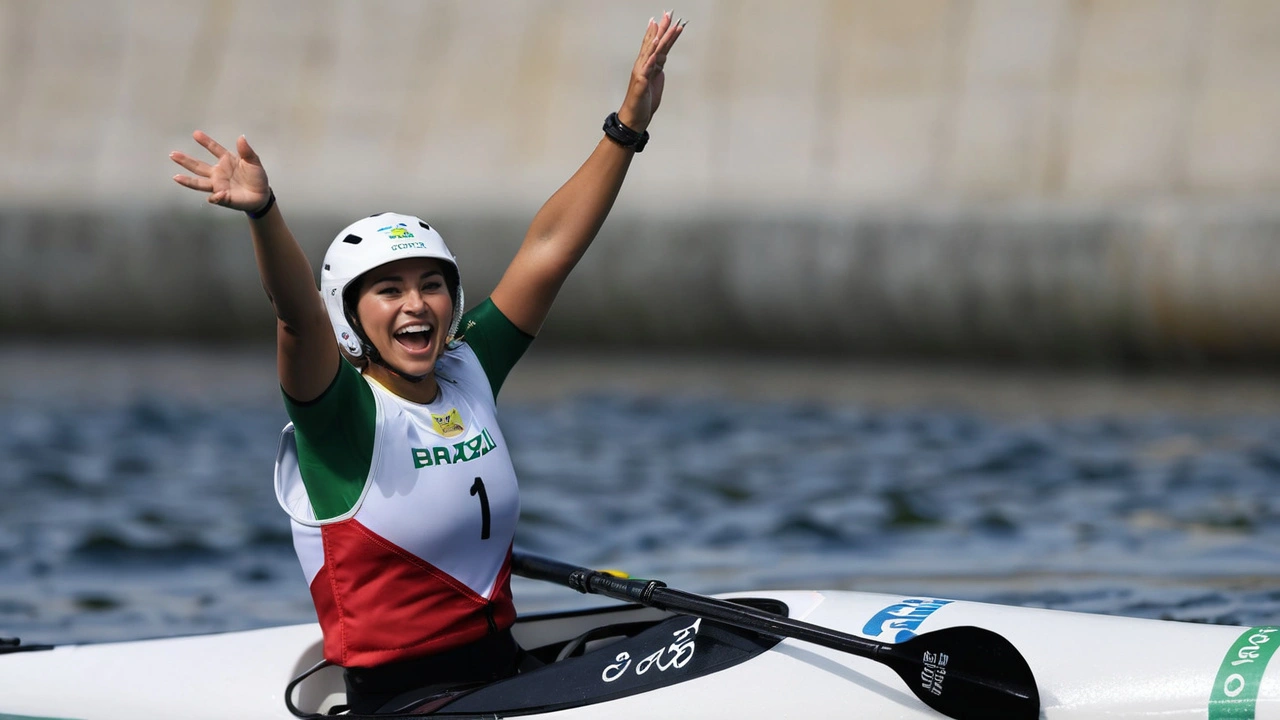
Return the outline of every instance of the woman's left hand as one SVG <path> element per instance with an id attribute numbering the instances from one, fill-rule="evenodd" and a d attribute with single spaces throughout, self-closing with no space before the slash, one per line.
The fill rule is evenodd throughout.
<path id="1" fill-rule="evenodd" d="M 639 133 L 646 130 L 661 101 L 665 82 L 664 67 L 670 50 L 680 35 L 685 25 L 683 20 L 673 20 L 670 12 L 665 12 L 659 21 L 650 20 L 638 57 L 633 68 L 626 96 L 618 114 L 623 125 Z"/>

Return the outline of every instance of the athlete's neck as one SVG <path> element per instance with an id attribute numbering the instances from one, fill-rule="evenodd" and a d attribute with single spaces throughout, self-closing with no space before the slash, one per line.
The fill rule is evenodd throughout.
<path id="1" fill-rule="evenodd" d="M 407 400 L 421 404 L 429 404 L 438 398 L 440 390 L 434 371 L 428 374 L 420 382 L 413 382 L 392 372 L 388 368 L 376 363 L 369 363 L 364 370 L 365 374 L 392 393 Z"/>

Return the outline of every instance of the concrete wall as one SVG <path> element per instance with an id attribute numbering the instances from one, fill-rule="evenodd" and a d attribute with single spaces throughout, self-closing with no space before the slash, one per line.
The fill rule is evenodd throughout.
<path id="1" fill-rule="evenodd" d="M 667 67 L 668 93 L 607 229 L 567 288 L 547 330 L 548 338 L 635 342 L 1094 361 L 1280 358 L 1280 295 L 1270 283 L 1280 244 L 1280 4 L 1269 0 L 808 0 L 780 3 L 691 0 L 677 11 L 691 22 Z M 169 149 L 193 149 L 188 132 L 198 126 L 227 141 L 244 132 L 261 152 L 284 207 L 316 259 L 336 230 L 352 218 L 392 207 L 433 219 L 458 251 L 474 298 L 490 288 L 534 211 L 589 153 L 604 115 L 618 105 L 645 19 L 662 9 L 635 2 L 100 0 L 0 0 L 0 142 L 0 328 L 25 332 L 84 332 L 84 303 L 91 300 L 96 328 L 129 334 L 221 336 L 270 331 L 241 224 L 170 182 Z"/>

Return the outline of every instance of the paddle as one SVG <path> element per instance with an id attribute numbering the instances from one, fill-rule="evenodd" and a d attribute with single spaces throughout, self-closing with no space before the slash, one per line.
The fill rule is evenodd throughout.
<path id="1" fill-rule="evenodd" d="M 1039 695 L 1031 669 L 1011 642 L 991 631 L 975 627 L 954 627 L 923 633 L 899 644 L 878 642 L 759 610 L 751 607 L 670 588 L 660 581 L 624 578 L 517 551 L 513 555 L 513 572 L 525 578 L 554 582 L 576 590 L 706 619 L 779 637 L 802 640 L 869 659 L 892 668 L 922 702 L 941 713 L 958 720 L 986 720 L 1000 718 L 1035 720 L 1040 714 Z"/>

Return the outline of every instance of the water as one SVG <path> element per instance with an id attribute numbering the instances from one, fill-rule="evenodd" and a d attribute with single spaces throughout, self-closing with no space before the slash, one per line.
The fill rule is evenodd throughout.
<path id="1" fill-rule="evenodd" d="M 583 384 L 584 372 L 535 362 L 529 377 L 504 391 L 503 425 L 523 487 L 523 514 L 517 542 L 523 548 L 577 563 L 624 568 L 690 590 L 709 592 L 768 587 L 855 589 L 932 594 L 1043 607 L 1221 623 L 1258 624 L 1280 621 L 1280 416 L 1241 403 L 1234 412 L 1195 412 L 1182 405 L 1165 412 L 1008 413 L 925 402 L 902 388 L 898 403 L 858 402 L 837 374 L 827 377 L 825 393 L 673 392 L 661 396 L 626 362 L 593 365 L 623 385 Z M 286 419 L 275 394 L 270 355 L 135 351 L 97 362 L 94 372 L 77 372 L 84 354 L 46 351 L 4 355 L 7 380 L 0 404 L 0 633 L 40 642 L 98 641 L 248 628 L 315 619 L 270 480 L 278 430 Z M 561 588 L 519 580 L 514 588 L 523 611 L 598 603 Z M 753 376 L 777 390 L 787 364 Z M 733 368 L 715 364 L 701 385 L 733 376 Z M 567 374 L 580 380 L 573 393 L 544 379 Z"/>

